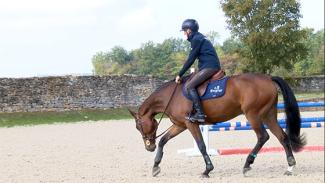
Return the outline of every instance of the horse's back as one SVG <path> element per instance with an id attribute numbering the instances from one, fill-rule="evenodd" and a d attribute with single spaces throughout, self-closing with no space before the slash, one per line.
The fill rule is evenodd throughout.
<path id="1" fill-rule="evenodd" d="M 229 84 L 234 85 L 233 92 L 237 95 L 242 109 L 245 114 L 249 110 L 262 110 L 262 108 L 268 108 L 276 102 L 277 102 L 277 89 L 270 76 L 262 74 L 254 74 L 246 73 L 248 74 L 243 74 L 232 77 Z"/>
<path id="2" fill-rule="evenodd" d="M 244 74 L 243 74 L 232 76 L 230 78 L 230 85 L 235 85 L 237 89 L 241 91 L 252 90 L 253 92 L 264 91 L 271 89 L 271 88 L 274 89 L 274 85 L 272 81 L 270 76 L 262 74 L 258 74 L 246 73 Z"/>
<path id="3" fill-rule="evenodd" d="M 270 76 L 261 74 L 248 74 L 243 74 L 231 76 L 228 80 L 226 88 L 226 92 L 224 96 L 216 99 L 204 101 L 203 103 L 206 113 L 208 117 L 208 121 L 214 122 L 219 121 L 225 121 L 233 118 L 243 113 L 246 114 L 251 111 L 252 111 L 259 115 L 260 111 L 269 109 L 273 105 L 276 100 L 277 95 L 277 91 L 275 86 L 272 81 Z"/>

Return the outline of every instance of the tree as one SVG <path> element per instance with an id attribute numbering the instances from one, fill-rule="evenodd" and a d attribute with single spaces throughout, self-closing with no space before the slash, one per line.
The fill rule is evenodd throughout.
<path id="1" fill-rule="evenodd" d="M 220 36 L 217 32 L 213 31 L 211 31 L 205 34 L 205 35 L 211 42 L 214 47 L 218 46 L 218 40 L 220 37 Z"/>
<path id="2" fill-rule="evenodd" d="M 324 74 L 324 29 L 320 30 L 315 33 L 313 29 L 305 29 L 308 35 L 306 40 L 304 44 L 305 44 L 309 51 L 305 59 L 300 60 L 300 61 L 295 64 L 295 73 L 299 74 L 300 75 L 309 75 L 320 74 Z"/>
<path id="3" fill-rule="evenodd" d="M 189 50 L 186 42 L 180 39 L 169 38 L 165 40 L 160 44 L 156 44 L 150 41 L 142 45 L 140 49 L 137 49 L 133 51 L 135 65 L 133 65 L 134 70 L 134 74 L 143 75 L 148 75 L 148 74 L 163 78 L 165 78 L 170 75 L 174 74 L 181 69 L 177 67 L 179 67 L 183 60 L 178 60 L 184 57 L 185 53 Z"/>
<path id="4" fill-rule="evenodd" d="M 116 46 L 112 48 L 111 52 L 109 52 L 108 56 L 111 61 L 117 63 L 121 65 L 129 63 L 132 59 L 132 57 L 123 47 L 119 46 Z"/>
<path id="5" fill-rule="evenodd" d="M 275 0 L 222 0 L 221 5 L 227 18 L 228 27 L 231 31 L 234 37 L 239 39 L 244 45 L 243 49 L 241 49 L 240 54 L 243 57 L 242 70 L 246 72 L 260 72 L 270 74 L 277 68 L 282 67 L 288 70 L 292 69 L 294 64 L 300 59 L 304 59 L 307 53 L 307 49 L 303 43 L 303 39 L 306 38 L 306 32 L 303 30 L 299 30 L 299 19 L 301 16 L 299 12 L 299 3 L 294 0 L 287 0 L 283 1 Z"/>
<path id="6" fill-rule="evenodd" d="M 221 47 L 222 53 L 224 54 L 219 54 L 220 51 L 218 52 L 222 67 L 225 69 L 226 73 L 231 75 L 233 74 L 240 73 L 240 63 L 242 63 L 241 56 L 240 58 L 239 53 L 243 47 L 243 45 L 238 39 L 228 38 L 228 39 L 224 41 L 222 46 Z"/>
<path id="7" fill-rule="evenodd" d="M 243 46 L 241 42 L 239 40 L 235 39 L 228 38 L 228 39 L 223 42 L 222 49 L 223 50 L 225 54 L 231 54 L 240 52 L 240 51 Z"/>
<path id="8" fill-rule="evenodd" d="M 103 52 L 97 52 L 92 58 L 92 62 L 94 69 L 94 73 L 98 75 L 103 75 L 107 74 L 106 71 L 107 67 L 108 69 L 112 64 L 112 63 L 109 58 L 107 54 Z"/>
<path id="9" fill-rule="evenodd" d="M 116 46 L 111 49 L 111 51 L 105 52 L 101 52 L 97 53 L 93 56 L 92 61 L 94 68 L 94 73 L 98 75 L 119 74 L 124 74 L 129 72 L 130 68 L 130 63 L 133 59 L 133 57 L 132 53 L 128 53 L 124 48 L 119 46 Z"/>

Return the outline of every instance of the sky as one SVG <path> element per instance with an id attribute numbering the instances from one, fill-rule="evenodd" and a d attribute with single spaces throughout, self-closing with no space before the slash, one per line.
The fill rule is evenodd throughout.
<path id="1" fill-rule="evenodd" d="M 0 0 L 0 77 L 25 77 L 61 75 L 91 75 L 93 71 L 91 60 L 93 55 L 99 52 L 106 52 L 115 46 L 121 46 L 129 51 L 141 47 L 141 44 L 151 41 L 155 43 L 160 43 L 168 38 L 184 38 L 184 34 L 179 31 L 183 19 L 194 18 L 199 22 L 200 32 L 205 33 L 215 31 L 220 35 L 219 44 L 231 36 L 227 26 L 225 17 L 218 0 L 204 0 L 200 1 L 188 0 Z M 324 27 L 324 0 L 300 0 L 301 6 L 300 12 L 304 16 L 300 20 L 301 27 L 314 28 L 316 32 Z"/>

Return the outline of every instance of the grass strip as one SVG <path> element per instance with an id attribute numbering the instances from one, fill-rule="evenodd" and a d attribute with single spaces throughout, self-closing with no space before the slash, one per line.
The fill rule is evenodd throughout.
<path id="1" fill-rule="evenodd" d="M 114 120 L 125 119 L 132 119 L 132 117 L 128 112 L 127 108 L 114 108 L 110 109 L 92 109 L 73 111 L 51 112 L 33 112 L 11 113 L 0 113 L 0 127 L 9 127 L 27 125 L 49 124 L 58 123 L 68 123 L 84 121 Z M 298 101 L 320 100 L 324 100 L 324 92 L 314 92 L 312 93 L 296 93 L 295 95 Z M 283 101 L 282 95 L 280 93 L 279 98 L 279 102 Z M 154 118 L 159 119 L 161 114 L 159 114 Z M 132 110 L 137 111 L 134 107 Z"/>
<path id="2" fill-rule="evenodd" d="M 126 108 L 119 108 L 117 109 L 107 109 L 103 110 L 97 109 L 85 110 L 73 111 L 51 112 L 33 112 L 11 113 L 0 113 L 0 127 L 9 127 L 27 125 L 49 124 L 58 123 L 67 123 L 83 121 L 89 121 L 110 120 L 127 119 L 131 119 L 132 117 Z"/>

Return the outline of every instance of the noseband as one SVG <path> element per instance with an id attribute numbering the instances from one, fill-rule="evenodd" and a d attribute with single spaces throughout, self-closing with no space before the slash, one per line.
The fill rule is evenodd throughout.
<path id="1" fill-rule="evenodd" d="M 158 127 L 158 124 L 155 130 L 150 134 L 149 135 L 145 135 L 143 131 L 143 121 L 139 119 L 137 120 L 136 121 L 140 128 L 140 132 L 142 136 L 143 139 L 146 140 L 150 140 L 148 141 L 153 140 L 155 140 L 157 138 L 159 137 L 154 137 L 154 133 L 157 131 Z"/>

